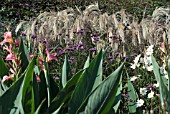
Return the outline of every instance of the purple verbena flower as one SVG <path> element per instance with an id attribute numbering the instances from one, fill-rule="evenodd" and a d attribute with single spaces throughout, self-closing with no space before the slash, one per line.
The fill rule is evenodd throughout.
<path id="1" fill-rule="evenodd" d="M 119 55 L 121 53 L 117 51 L 116 53 L 115 51 L 115 55 Z"/>
<path id="2" fill-rule="evenodd" d="M 38 37 L 34 34 L 32 34 L 31 37 L 32 38 L 34 39 Z"/>
<path id="3" fill-rule="evenodd" d="M 96 51 L 96 49 L 95 48 L 91 48 L 88 50 L 92 51 Z"/>

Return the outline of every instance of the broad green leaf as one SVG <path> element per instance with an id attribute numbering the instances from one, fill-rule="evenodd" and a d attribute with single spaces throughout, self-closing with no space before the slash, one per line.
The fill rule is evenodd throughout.
<path id="1" fill-rule="evenodd" d="M 33 76 L 36 76 L 32 74 L 34 73 L 34 65 L 35 59 L 34 57 L 29 65 L 27 70 L 26 71 L 25 76 L 23 82 L 22 86 L 23 84 L 21 91 L 22 89 L 22 102 L 23 108 L 25 113 L 34 113 L 34 97 L 33 82 Z"/>
<path id="2" fill-rule="evenodd" d="M 46 99 L 42 100 L 42 101 L 36 110 L 34 114 L 40 114 L 40 110 L 42 107 Z"/>
<path id="3" fill-rule="evenodd" d="M 67 56 L 65 54 L 65 59 L 62 70 L 62 76 L 61 80 L 62 78 L 61 82 L 62 80 L 62 85 L 64 88 L 67 82 L 71 77 L 72 73 L 70 68 Z"/>
<path id="4" fill-rule="evenodd" d="M 5 91 L 3 87 L 2 88 L 3 84 L 2 86 L 1 83 L 3 76 L 8 75 L 9 71 L 8 67 L 6 66 L 4 61 L 3 60 L 1 56 L 0 57 L 0 97 Z"/>
<path id="5" fill-rule="evenodd" d="M 52 91 L 49 92 L 51 92 L 50 95 L 51 95 L 51 99 L 54 99 L 59 92 L 59 88 L 57 84 L 51 76 L 50 77 L 50 87 Z"/>
<path id="6" fill-rule="evenodd" d="M 115 101 L 117 92 L 119 85 L 120 80 L 123 68 L 123 64 L 117 69 L 100 84 L 100 85 L 96 87 L 96 89 L 92 91 L 92 92 L 81 105 L 76 113 L 79 114 L 77 113 L 81 112 L 85 110 L 85 112 L 87 114 L 106 114 L 110 112 L 111 108 L 112 108 Z"/>
<path id="7" fill-rule="evenodd" d="M 18 52 L 20 54 L 20 58 L 22 67 L 22 71 L 24 72 L 28 65 L 30 60 L 29 53 L 26 46 L 25 45 L 21 37 L 20 40 L 20 44 Z"/>
<path id="8" fill-rule="evenodd" d="M 99 71 L 100 63 L 102 59 L 102 51 L 100 51 L 93 61 L 91 63 L 88 68 L 87 67 L 81 76 L 78 82 L 74 92 L 71 98 L 69 106 L 69 113 L 74 114 L 77 110 L 81 104 L 86 98 L 89 95 L 93 88 L 98 72 Z"/>
<path id="9" fill-rule="evenodd" d="M 40 98 L 39 87 L 36 76 L 34 73 L 33 80 L 33 85 L 34 95 L 34 99 L 35 105 L 34 103 L 34 108 L 37 109 L 37 107 L 38 107 L 40 103 Z M 35 70 L 35 69 L 34 68 L 34 70 Z"/>
<path id="10" fill-rule="evenodd" d="M 14 114 L 25 113 L 32 113 L 34 110 L 34 99 L 33 92 L 31 84 L 32 80 L 32 76 L 34 67 L 34 62 L 32 59 L 32 61 L 29 65 L 27 69 L 21 77 L 0 97 L 0 114 L 11 114 L 16 113 Z M 25 106 L 27 107 L 22 107 Z"/>
<path id="11" fill-rule="evenodd" d="M 51 92 L 50 87 L 50 78 L 49 71 L 47 65 L 48 65 L 45 61 L 44 66 L 45 66 L 44 70 L 44 74 L 46 82 L 46 86 L 47 96 L 48 108 L 50 106 L 51 100 L 51 96 L 50 92 L 51 94 L 50 90 Z"/>
<path id="12" fill-rule="evenodd" d="M 117 113 L 118 108 L 119 108 L 121 97 L 122 93 L 121 95 L 122 85 L 122 78 L 119 83 L 119 86 L 116 94 L 116 98 L 113 104 L 113 108 L 115 113 Z"/>
<path id="13" fill-rule="evenodd" d="M 87 69 L 85 68 L 89 67 L 90 63 L 90 57 L 89 55 L 84 65 L 83 69 Z"/>
<path id="14" fill-rule="evenodd" d="M 48 110 L 49 110 L 50 114 L 51 113 L 55 111 L 62 105 L 67 101 L 69 101 L 70 98 L 73 92 L 78 80 L 82 74 L 84 70 L 82 70 L 80 71 L 73 76 L 68 82 L 65 87 L 61 90 L 51 103 L 51 104 Z"/>
<path id="15" fill-rule="evenodd" d="M 166 99 L 170 97 L 169 96 L 168 90 L 163 81 L 162 76 L 161 78 L 160 68 L 158 64 L 153 56 L 154 55 L 151 56 L 153 68 L 154 74 L 156 79 L 159 84 L 160 99 L 161 100 L 162 108 L 164 108 L 163 103 L 164 105 L 164 99 L 168 100 Z"/>
<path id="16" fill-rule="evenodd" d="M 39 92 L 38 90 L 39 94 L 39 98 L 41 103 L 44 99 L 46 99 L 42 105 L 39 110 L 40 113 L 44 113 L 48 107 L 47 103 L 48 105 L 47 101 L 48 103 L 47 98 L 48 100 L 47 90 L 47 86 L 44 72 L 42 71 L 41 71 L 39 76 L 41 80 L 41 82 L 39 84 Z"/>
<path id="17" fill-rule="evenodd" d="M 127 80 L 128 91 L 128 95 L 129 95 L 128 99 L 128 103 L 129 113 L 136 113 L 136 102 L 137 98 L 135 89 L 134 89 L 133 85 L 130 80 L 128 73 L 126 71 L 128 82 Z M 134 101 L 130 102 L 130 100 L 131 99 Z"/>
<path id="18" fill-rule="evenodd" d="M 2 57 L 0 55 L 0 78 L 2 79 L 4 75 L 8 75 L 9 71 L 9 70 L 4 61 Z"/>
<path id="19" fill-rule="evenodd" d="M 100 66 L 99 67 L 97 76 L 94 84 L 93 89 L 95 89 L 102 81 L 102 76 L 103 70 L 102 72 L 103 59 L 104 59 L 106 55 L 106 51 L 105 49 L 103 53 L 102 60 L 100 62 Z"/>

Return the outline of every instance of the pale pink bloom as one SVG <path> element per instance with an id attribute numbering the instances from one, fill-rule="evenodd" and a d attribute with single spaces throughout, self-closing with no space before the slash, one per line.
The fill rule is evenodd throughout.
<path id="1" fill-rule="evenodd" d="M 29 54 L 31 60 L 33 57 L 35 56 L 33 54 Z"/>
<path id="2" fill-rule="evenodd" d="M 6 60 L 12 60 L 16 61 L 18 59 L 11 53 L 7 55 L 5 59 Z"/>
<path id="3" fill-rule="evenodd" d="M 5 32 L 4 35 L 4 40 L 1 42 L 0 43 L 1 46 L 5 44 L 3 43 L 7 43 L 12 44 L 13 42 L 12 33 L 10 32 Z"/>
<path id="4" fill-rule="evenodd" d="M 10 68 L 11 73 L 14 74 L 15 74 L 16 68 L 12 68 L 14 69 Z"/>
<path id="5" fill-rule="evenodd" d="M 40 83 L 41 81 L 40 77 L 37 75 L 36 76 L 37 82 Z"/>
<path id="6" fill-rule="evenodd" d="M 46 62 L 49 62 L 53 60 L 58 61 L 58 59 L 56 57 L 57 53 L 50 54 L 50 53 L 46 48 L 47 59 L 46 57 Z"/>
<path id="7" fill-rule="evenodd" d="M 4 34 L 4 38 L 12 38 L 12 33 L 10 32 L 5 32 Z"/>
<path id="8" fill-rule="evenodd" d="M 13 80 L 14 76 L 14 74 L 12 74 L 8 76 L 5 75 L 2 80 L 2 84 L 4 84 L 4 82 L 10 79 L 11 80 Z"/>

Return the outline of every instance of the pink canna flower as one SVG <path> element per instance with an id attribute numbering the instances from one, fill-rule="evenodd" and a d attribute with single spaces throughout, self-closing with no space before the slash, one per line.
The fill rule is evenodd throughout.
<path id="1" fill-rule="evenodd" d="M 10 32 L 5 32 L 4 34 L 4 38 L 12 38 L 12 33 Z"/>
<path id="2" fill-rule="evenodd" d="M 29 54 L 31 60 L 33 57 L 35 56 L 33 54 Z"/>
<path id="3" fill-rule="evenodd" d="M 40 77 L 37 75 L 36 76 L 37 82 L 40 83 L 41 81 Z"/>
<path id="4" fill-rule="evenodd" d="M 50 54 L 50 53 L 46 48 L 47 59 L 46 57 L 46 62 L 49 62 L 53 60 L 58 61 L 58 59 L 56 57 L 57 54 L 56 53 Z"/>
<path id="5" fill-rule="evenodd" d="M 11 53 L 9 54 L 8 54 L 5 60 L 14 60 L 14 62 L 17 58 Z"/>
<path id="6" fill-rule="evenodd" d="M 5 32 L 4 35 L 4 40 L 1 42 L 0 43 L 1 46 L 5 44 L 3 43 L 7 43 L 12 44 L 13 42 L 12 33 L 10 32 Z"/>
<path id="7" fill-rule="evenodd" d="M 14 76 L 14 74 L 12 74 L 8 76 L 6 75 L 4 76 L 1 83 L 4 84 L 5 81 L 9 80 L 13 80 Z"/>
<path id="8" fill-rule="evenodd" d="M 6 45 L 6 47 L 4 49 L 8 52 L 10 53 L 7 55 L 5 60 L 12 60 L 16 61 L 17 59 L 13 54 L 11 48 L 12 48 L 11 45 L 9 49 Z"/>

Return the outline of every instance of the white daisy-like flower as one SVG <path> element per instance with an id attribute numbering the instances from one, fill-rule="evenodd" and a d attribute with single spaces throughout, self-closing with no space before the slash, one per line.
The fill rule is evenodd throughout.
<path id="1" fill-rule="evenodd" d="M 140 88 L 140 94 L 142 95 L 146 95 L 147 91 L 147 89 L 145 88 Z"/>
<path id="2" fill-rule="evenodd" d="M 153 71 L 153 65 L 151 65 L 147 67 L 148 72 L 149 71 Z"/>
<path id="3" fill-rule="evenodd" d="M 144 100 L 140 99 L 138 99 L 136 103 L 136 107 L 140 107 L 143 106 L 144 102 Z"/>
<path id="4" fill-rule="evenodd" d="M 130 81 L 134 81 L 139 77 L 135 76 L 131 76 L 133 77 L 130 77 Z"/>
<path id="5" fill-rule="evenodd" d="M 139 62 L 141 54 L 140 54 L 132 61 L 135 63 L 131 64 L 130 68 L 135 69 L 135 68 L 140 66 L 140 63 Z"/>
<path id="6" fill-rule="evenodd" d="M 134 64 L 138 64 L 139 60 L 140 60 L 141 54 L 139 54 L 136 58 L 135 56 L 134 63 Z"/>
<path id="7" fill-rule="evenodd" d="M 154 96 L 154 92 L 152 91 L 148 94 L 148 98 L 153 98 Z"/>
<path id="8" fill-rule="evenodd" d="M 135 69 L 136 67 L 136 65 L 135 64 L 131 64 L 130 68 Z"/>
<path id="9" fill-rule="evenodd" d="M 153 49 L 154 45 L 152 45 L 148 47 L 146 51 L 146 55 L 150 55 L 149 56 L 153 53 Z"/>

